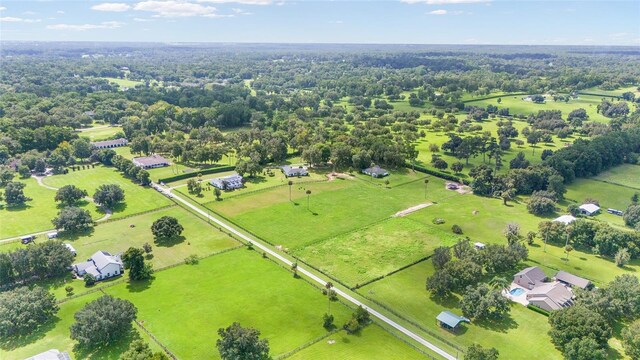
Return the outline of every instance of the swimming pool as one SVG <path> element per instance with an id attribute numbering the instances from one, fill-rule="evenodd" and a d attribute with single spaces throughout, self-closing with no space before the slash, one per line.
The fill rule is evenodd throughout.
<path id="1" fill-rule="evenodd" d="M 513 288 L 515 289 L 511 289 L 509 292 L 511 295 L 516 296 L 522 295 L 525 291 L 524 289 L 520 288 Z"/>

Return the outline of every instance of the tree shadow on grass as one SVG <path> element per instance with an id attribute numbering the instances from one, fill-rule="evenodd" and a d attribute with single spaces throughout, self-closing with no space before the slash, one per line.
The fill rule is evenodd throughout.
<path id="1" fill-rule="evenodd" d="M 505 316 L 507 317 L 497 320 L 477 320 L 472 323 L 477 326 L 491 331 L 505 333 L 510 330 L 518 328 L 518 323 L 509 315 Z M 514 304 L 511 306 L 520 306 L 520 304 Z"/>
<path id="2" fill-rule="evenodd" d="M 159 247 L 172 247 L 179 244 L 185 241 L 186 237 L 182 236 L 176 236 L 168 238 L 159 239 L 155 239 L 154 244 Z"/>
<path id="3" fill-rule="evenodd" d="M 127 289 L 131 292 L 141 292 L 147 290 L 151 285 L 155 278 L 153 275 L 150 279 L 144 280 L 140 280 L 136 281 L 130 280 L 127 284 Z"/>
<path id="4" fill-rule="evenodd" d="M 41 326 L 27 334 L 22 336 L 13 336 L 7 339 L 0 339 L 0 349 L 7 351 L 9 351 L 29 345 L 38 341 L 45 337 L 49 331 L 53 330 L 57 324 L 60 320 L 62 319 L 56 316 Z"/>
<path id="5" fill-rule="evenodd" d="M 59 240 L 64 241 L 64 240 L 69 241 L 73 241 L 77 240 L 82 237 L 90 236 L 95 232 L 94 227 L 92 227 L 84 231 L 73 232 L 69 232 L 63 231 L 59 233 L 58 238 Z"/>
<path id="6" fill-rule="evenodd" d="M 430 300 L 441 306 L 445 307 L 446 308 L 455 308 L 459 307 L 459 300 L 455 295 L 451 294 L 448 295 L 443 297 L 443 296 L 432 295 L 430 296 Z"/>
<path id="7" fill-rule="evenodd" d="M 123 212 L 127 207 L 128 206 L 126 202 L 121 202 L 115 205 L 111 208 L 113 214 L 114 213 Z M 98 210 L 101 214 L 105 214 L 104 210 L 102 208 L 98 208 L 100 209 Z"/>
<path id="8" fill-rule="evenodd" d="M 115 359 L 119 358 L 121 354 L 127 351 L 130 343 L 141 338 L 140 333 L 135 329 L 132 330 L 116 342 L 96 348 L 88 349 L 79 347 L 77 343 L 73 349 L 74 354 L 76 359 L 89 359 L 100 360 Z"/>
<path id="9" fill-rule="evenodd" d="M 27 210 L 32 207 L 31 206 L 27 204 L 23 204 L 18 206 L 14 206 L 8 207 L 10 206 L 3 205 L 3 209 L 4 209 L 10 212 L 17 212 Z"/>

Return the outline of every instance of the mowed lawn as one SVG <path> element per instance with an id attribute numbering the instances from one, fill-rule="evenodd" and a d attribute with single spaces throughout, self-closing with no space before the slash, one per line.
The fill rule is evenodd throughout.
<path id="1" fill-rule="evenodd" d="M 272 243 L 293 249 L 355 230 L 392 216 L 397 212 L 422 203 L 432 201 L 432 196 L 444 191 L 444 181 L 433 178 L 429 186 L 434 192 L 424 199 L 424 182 L 425 174 L 406 171 L 404 174 L 393 174 L 386 179 L 374 179 L 358 175 L 356 179 L 335 180 L 326 182 L 294 185 L 292 191 L 292 202 L 289 201 L 289 190 L 286 186 L 270 189 L 245 196 L 232 197 L 222 201 L 208 204 L 210 209 L 223 215 Z M 306 190 L 311 190 L 308 210 L 307 201 Z M 390 188 L 386 188 L 384 184 L 385 180 L 390 180 Z"/>
<path id="2" fill-rule="evenodd" d="M 552 345 L 551 340 L 547 333 L 550 329 L 547 317 L 532 311 L 521 305 L 513 303 L 509 317 L 501 322 L 496 324 L 477 323 L 465 324 L 463 329 L 456 334 L 450 332 L 439 327 L 435 323 L 436 316 L 443 310 L 449 310 L 461 316 L 461 312 L 457 300 L 440 300 L 430 298 L 429 294 L 425 289 L 425 280 L 434 270 L 430 261 L 426 261 L 362 288 L 358 291 L 394 309 L 405 317 L 435 332 L 440 336 L 465 348 L 474 343 L 480 344 L 484 347 L 494 347 L 499 350 L 501 359 L 527 360 L 537 358 L 552 359 L 563 359 L 562 354 Z"/>
<path id="3" fill-rule="evenodd" d="M 46 230 L 54 227 L 50 220 L 56 217 L 60 210 L 59 204 L 54 201 L 56 192 L 52 190 L 38 185 L 37 181 L 32 178 L 15 180 L 26 184 L 24 191 L 25 195 L 33 200 L 26 202 L 24 206 L 13 208 L 7 208 L 4 203 L 0 201 L 0 239 L 4 238 L 13 237 Z M 104 215 L 99 213 L 94 204 L 87 201 L 81 201 L 79 206 L 90 211 L 93 219 L 98 219 Z"/>
<path id="4" fill-rule="evenodd" d="M 98 165 L 94 168 L 75 171 L 71 171 L 67 174 L 48 177 L 42 181 L 47 185 L 59 188 L 65 185 L 71 184 L 87 191 L 91 197 L 100 185 L 107 184 L 117 184 L 124 190 L 125 196 L 125 201 L 113 209 L 113 214 L 112 218 L 117 218 L 151 210 L 173 204 L 169 199 L 155 191 L 149 187 L 144 187 L 134 183 L 132 180 L 124 178 L 115 168 Z"/>
<path id="5" fill-rule="evenodd" d="M 594 179 L 606 182 L 634 188 L 640 192 L 640 165 L 623 164 L 610 169 L 598 175 Z"/>
<path id="6" fill-rule="evenodd" d="M 354 286 L 384 275 L 427 256 L 438 246 L 451 246 L 460 238 L 449 231 L 434 226 L 426 226 L 407 217 L 398 217 L 389 219 L 369 227 L 296 249 L 290 252 L 295 256 L 314 264 L 324 272 L 338 278 L 349 285 Z"/>
<path id="7" fill-rule="evenodd" d="M 598 200 L 603 212 L 606 213 L 606 208 L 614 208 L 624 211 L 631 202 L 631 198 L 633 194 L 640 191 L 629 187 L 617 185 L 613 183 L 609 183 L 592 179 L 577 179 L 567 187 L 567 192 L 564 198 L 579 205 L 583 204 L 584 200 L 588 198 Z"/>
<path id="8" fill-rule="evenodd" d="M 321 292 L 301 279 L 295 279 L 289 271 L 260 256 L 257 252 L 240 249 L 201 260 L 198 265 L 182 265 L 155 274 L 155 279 L 149 284 L 130 285 L 122 284 L 106 289 L 106 293 L 131 300 L 139 309 L 138 317 L 151 332 L 180 359 L 216 359 L 220 357 L 215 347 L 218 329 L 237 322 L 246 327 L 252 327 L 261 331 L 261 337 L 269 340 L 272 356 L 285 353 L 326 333 L 322 325 L 322 316 L 327 310 L 327 299 Z M 353 311 L 335 302 L 331 307 L 337 327 L 344 324 Z"/>
<path id="9" fill-rule="evenodd" d="M 405 360 L 420 359 L 426 359 L 425 355 L 393 336 L 377 325 L 371 324 L 363 329 L 359 334 L 353 335 L 349 335 L 345 331 L 341 331 L 306 348 L 285 359 L 294 360 L 333 360 L 337 359 L 346 360 L 376 360 L 401 359 Z"/>
<path id="10" fill-rule="evenodd" d="M 149 344 L 153 351 L 161 351 L 157 345 L 143 332 L 137 331 L 135 325 L 133 332 L 121 340 L 105 348 L 98 349 L 92 353 L 84 351 L 74 351 L 73 346 L 77 343 L 70 338 L 70 327 L 75 321 L 73 317 L 85 304 L 98 298 L 104 294 L 96 292 L 67 301 L 62 304 L 54 320 L 27 336 L 5 344 L 0 345 L 0 359 L 24 359 L 51 349 L 57 349 L 62 352 L 67 351 L 74 359 L 118 359 L 121 354 L 126 351 L 131 341 L 135 338 L 141 338 Z"/>

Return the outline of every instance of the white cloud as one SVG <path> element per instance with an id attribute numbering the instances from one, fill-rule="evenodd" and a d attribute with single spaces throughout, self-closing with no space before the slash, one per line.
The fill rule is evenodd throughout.
<path id="1" fill-rule="evenodd" d="M 153 19 L 139 18 L 137 17 L 132 19 L 137 22 L 147 22 L 156 21 Z"/>
<path id="2" fill-rule="evenodd" d="M 250 12 L 248 12 L 240 8 L 231 8 L 232 12 L 239 15 L 252 15 L 252 13 Z"/>
<path id="3" fill-rule="evenodd" d="M 32 23 L 36 23 L 41 22 L 41 19 L 29 19 L 14 17 L 0 17 L 0 22 L 13 22 Z"/>
<path id="4" fill-rule="evenodd" d="M 200 4 L 181 1 L 173 1 L 175 0 L 163 1 L 150 0 L 135 4 L 133 8 L 139 11 L 146 11 L 156 13 L 153 17 L 189 17 L 193 16 L 214 17 L 222 17 L 224 16 L 215 14 L 216 8 L 211 6 L 205 6 Z"/>
<path id="5" fill-rule="evenodd" d="M 0 5 L 0 11 L 6 10 L 8 8 L 4 7 L 1 7 Z"/>
<path id="6" fill-rule="evenodd" d="M 123 12 L 128 10 L 132 7 L 131 6 L 125 3 L 100 3 L 102 4 L 95 5 L 90 8 L 93 10 L 99 11 L 114 12 Z"/>
<path id="7" fill-rule="evenodd" d="M 65 12 L 61 10 L 56 11 L 57 14 L 65 14 Z"/>
<path id="8" fill-rule="evenodd" d="M 428 12 L 428 14 L 433 15 L 445 15 L 447 14 L 447 10 L 439 9 L 441 10 L 435 10 Z"/>
<path id="9" fill-rule="evenodd" d="M 625 32 L 621 32 L 619 33 L 615 33 L 609 34 L 610 37 L 615 38 L 619 38 L 626 37 L 628 34 Z"/>
<path id="10" fill-rule="evenodd" d="M 197 2 L 206 3 L 236 3 L 250 5 L 269 5 L 273 3 L 273 0 L 196 0 Z"/>
<path id="11" fill-rule="evenodd" d="M 57 30 L 85 31 L 87 30 L 100 29 L 114 29 L 119 28 L 124 24 L 120 22 L 114 21 L 108 21 L 97 24 L 62 24 L 48 25 L 46 29 Z"/>
<path id="12" fill-rule="evenodd" d="M 26 15 L 35 15 L 36 13 L 32 11 L 25 11 L 21 14 Z"/>
<path id="13" fill-rule="evenodd" d="M 491 2 L 493 0 L 400 0 L 401 2 L 409 4 L 416 4 L 421 3 L 429 5 L 437 5 L 460 4 L 484 3 Z"/>

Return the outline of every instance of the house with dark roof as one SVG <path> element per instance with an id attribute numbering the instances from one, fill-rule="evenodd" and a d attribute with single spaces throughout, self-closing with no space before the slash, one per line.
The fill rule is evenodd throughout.
<path id="1" fill-rule="evenodd" d="M 288 166 L 290 165 L 286 165 L 281 167 L 283 174 L 284 172 L 285 177 L 292 177 L 307 176 L 309 175 L 306 168 L 301 166 L 296 167 Z"/>
<path id="2" fill-rule="evenodd" d="M 78 276 L 85 276 L 86 274 L 90 274 L 94 276 L 96 280 L 102 280 L 116 276 L 121 275 L 124 269 L 123 264 L 119 256 L 115 256 L 105 251 L 99 251 L 91 255 L 93 256 L 86 261 L 81 263 L 74 264 L 72 268 Z"/>
<path id="3" fill-rule="evenodd" d="M 92 146 L 97 149 L 115 148 L 119 147 L 126 146 L 128 142 L 127 139 L 123 138 L 118 138 L 120 139 L 102 141 L 92 142 L 91 143 Z"/>
<path id="4" fill-rule="evenodd" d="M 373 177 L 376 178 L 384 177 L 389 175 L 388 170 L 384 169 L 377 165 L 374 166 L 369 168 L 367 168 L 362 170 L 362 173 Z"/>
<path id="5" fill-rule="evenodd" d="M 470 323 L 470 320 L 467 318 L 462 316 L 458 316 L 454 314 L 449 311 L 442 311 L 436 318 L 438 324 L 442 327 L 448 330 L 455 332 L 457 329 L 460 323 L 465 322 Z"/>
<path id="6" fill-rule="evenodd" d="M 153 155 L 145 157 L 138 157 L 131 159 L 134 165 L 143 169 L 157 168 L 162 167 L 169 166 L 169 161 L 163 157 L 154 153 Z"/>
<path id="7" fill-rule="evenodd" d="M 243 177 L 236 173 L 228 176 L 217 178 L 210 180 L 210 184 L 217 188 L 221 190 L 229 190 L 238 189 L 243 187 Z"/>
<path id="8" fill-rule="evenodd" d="M 554 277 L 555 280 L 562 283 L 567 286 L 580 288 L 585 289 L 591 288 L 594 285 L 588 280 L 580 277 L 564 271 L 558 271 Z"/>
<path id="9" fill-rule="evenodd" d="M 530 290 L 544 283 L 547 279 L 547 277 L 542 270 L 538 267 L 529 267 L 515 274 L 513 282 L 518 285 L 526 289 Z"/>
<path id="10" fill-rule="evenodd" d="M 548 311 L 558 310 L 573 305 L 573 295 L 569 289 L 561 283 L 557 282 L 552 283 L 547 283 L 534 288 L 527 293 L 526 297 L 529 304 Z"/>

